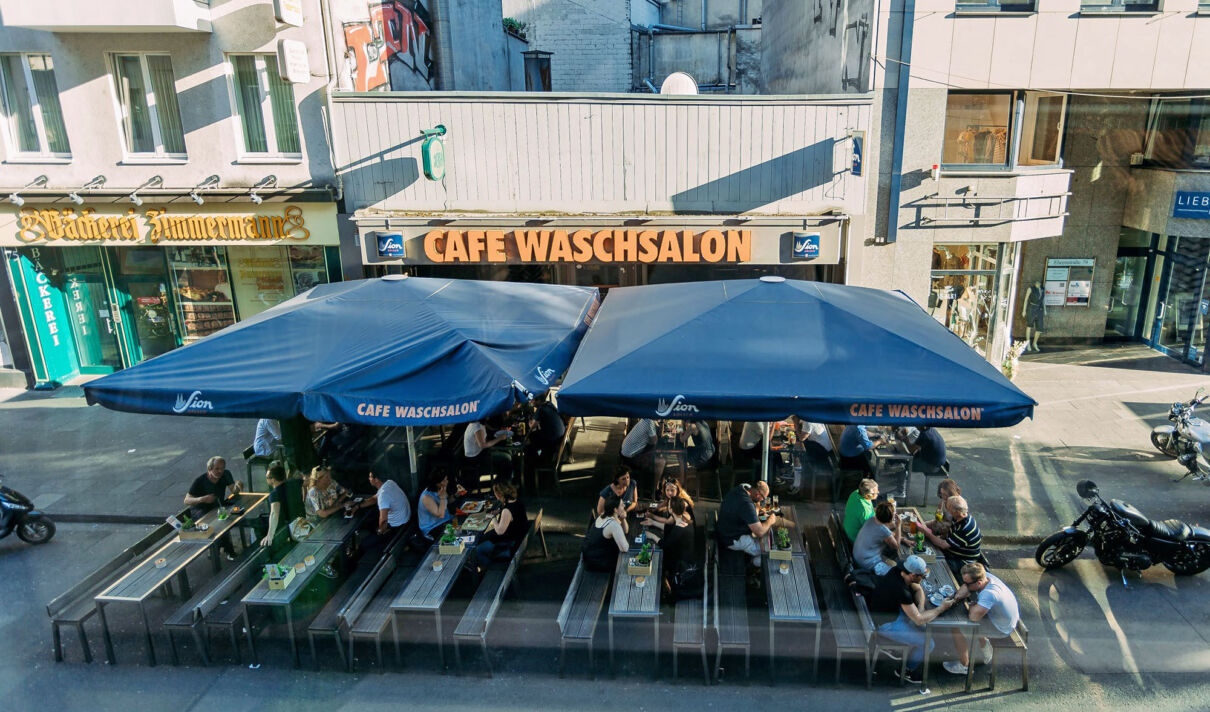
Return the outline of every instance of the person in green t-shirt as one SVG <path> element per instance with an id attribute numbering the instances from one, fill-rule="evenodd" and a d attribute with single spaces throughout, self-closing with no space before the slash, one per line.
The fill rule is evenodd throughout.
<path id="1" fill-rule="evenodd" d="M 846 534 L 851 542 L 855 540 L 866 520 L 874 514 L 873 500 L 879 496 L 879 490 L 877 482 L 872 479 L 863 479 L 859 484 L 858 488 L 852 492 L 847 501 L 845 509 L 843 525 Z"/>

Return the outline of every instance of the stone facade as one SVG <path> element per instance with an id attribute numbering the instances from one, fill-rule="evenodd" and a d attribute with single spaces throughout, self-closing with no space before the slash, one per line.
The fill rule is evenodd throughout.
<path id="1" fill-rule="evenodd" d="M 570 0 L 503 0 L 503 14 L 524 23 L 528 49 L 551 52 L 551 79 L 553 91 L 625 92 L 631 90 L 631 61 L 630 0 L 596 0 L 592 2 L 574 2 Z"/>

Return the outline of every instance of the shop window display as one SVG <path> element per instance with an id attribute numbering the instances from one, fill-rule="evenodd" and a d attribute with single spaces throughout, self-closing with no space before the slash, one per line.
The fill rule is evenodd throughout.
<path id="1" fill-rule="evenodd" d="M 173 282 L 182 332 L 182 341 L 188 343 L 204 337 L 236 322 L 232 290 L 228 273 L 225 251 L 218 247 L 174 247 L 168 249 Z"/>
<path id="2" fill-rule="evenodd" d="M 996 304 L 996 273 L 999 251 L 998 244 L 975 245 L 934 245 L 933 252 L 931 287 L 927 307 L 932 316 L 971 346 L 983 354 L 988 349 Z"/>

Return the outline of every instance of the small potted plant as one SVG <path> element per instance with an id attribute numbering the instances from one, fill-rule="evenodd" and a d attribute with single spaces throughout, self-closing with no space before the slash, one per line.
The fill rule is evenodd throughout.
<path id="1" fill-rule="evenodd" d="M 637 554 L 628 561 L 627 569 L 627 573 L 631 575 L 648 576 L 652 574 L 653 564 L 652 544 L 647 541 L 642 547 Z"/>
<path id="2" fill-rule="evenodd" d="M 792 557 L 792 541 L 790 531 L 784 527 L 778 527 L 774 529 L 773 542 L 773 546 L 770 551 L 770 558 L 777 560 L 790 560 Z"/>
<path id="3" fill-rule="evenodd" d="M 438 543 L 440 555 L 459 555 L 463 553 L 464 546 L 464 542 L 459 539 L 456 528 L 451 524 L 447 524 L 444 529 Z"/>

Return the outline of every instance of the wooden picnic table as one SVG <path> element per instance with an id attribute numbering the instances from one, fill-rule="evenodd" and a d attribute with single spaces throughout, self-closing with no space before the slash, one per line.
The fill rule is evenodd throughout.
<path id="1" fill-rule="evenodd" d="M 640 587 L 635 584 L 636 577 L 627 573 L 628 560 L 639 553 L 640 548 L 633 548 L 623 555 L 619 555 L 615 570 L 613 589 L 608 613 L 609 625 L 610 673 L 614 673 L 614 618 L 651 618 L 653 625 L 653 641 L 654 659 L 653 674 L 658 675 L 660 596 L 662 589 L 662 551 L 657 548 L 652 550 L 652 574 L 646 577 L 645 585 Z"/>
<path id="2" fill-rule="evenodd" d="M 306 541 L 311 542 L 330 542 L 343 543 L 352 535 L 369 514 L 369 510 L 359 510 L 350 517 L 346 517 L 341 513 L 335 513 L 319 522 L 312 530 Z"/>
<path id="3" fill-rule="evenodd" d="M 965 630 L 968 636 L 968 644 L 972 657 L 975 653 L 975 641 L 978 628 L 977 624 L 969 620 L 969 601 L 964 601 L 959 605 L 955 605 L 925 625 L 925 642 L 922 675 L 922 689 L 927 688 L 929 671 L 931 641 L 935 630 Z M 960 586 L 942 553 L 938 550 L 932 557 L 924 556 L 928 567 L 928 573 L 922 585 L 926 593 L 926 609 L 935 607 L 927 597 L 945 586 L 951 586 L 955 592 Z M 905 537 L 900 546 L 900 561 L 913 553 L 914 542 Z M 969 665 L 966 680 L 965 691 L 970 692 L 972 686 L 974 665 Z M 904 511 L 915 517 L 917 521 L 926 522 L 915 508 L 904 508 L 899 511 Z M 925 543 L 927 547 L 932 548 L 931 544 Z"/>
<path id="4" fill-rule="evenodd" d="M 770 661 L 771 680 L 775 680 L 775 660 L 776 656 L 775 627 L 778 622 L 813 626 L 815 630 L 813 661 L 813 676 L 817 676 L 822 617 L 813 581 L 808 552 L 802 546 L 802 539 L 797 527 L 797 510 L 793 507 L 783 507 L 783 513 L 789 514 L 779 525 L 791 529 L 791 557 L 788 561 L 769 558 L 769 553 L 772 542 L 772 531 L 765 539 L 764 565 L 769 613 Z M 784 563 L 788 570 L 783 575 L 780 568 Z"/>
<path id="5" fill-rule="evenodd" d="M 157 550 L 124 576 L 95 597 L 97 612 L 102 625 L 103 638 L 109 664 L 116 664 L 111 635 L 104 607 L 113 603 L 138 605 L 144 627 L 149 665 L 154 666 L 156 662 L 152 636 L 146 610 L 146 599 L 175 577 L 180 577 L 182 596 L 185 600 L 191 596 L 186 567 L 204 553 L 215 550 L 214 546 L 223 536 L 249 516 L 252 510 L 268 499 L 266 494 L 242 493 L 233 496 L 227 505 L 243 507 L 239 515 L 230 514 L 223 520 L 218 519 L 218 507 L 212 510 L 197 521 L 209 527 L 206 537 L 182 539 L 178 537 Z M 166 561 L 164 567 L 156 567 L 155 562 L 162 558 Z"/>
<path id="6" fill-rule="evenodd" d="M 444 654 L 443 626 L 441 609 L 466 561 L 474 547 L 474 543 L 466 544 L 461 554 L 439 554 L 439 543 L 434 543 L 404 589 L 391 603 L 392 619 L 392 630 L 397 653 L 399 648 L 399 627 L 398 620 L 401 614 L 410 612 L 429 613 L 434 614 L 441 669 L 444 675 L 446 666 Z M 442 561 L 441 571 L 433 571 L 434 561 Z"/>
<path id="7" fill-rule="evenodd" d="M 322 541 L 313 541 L 309 539 L 295 545 L 278 564 L 289 567 L 304 561 L 308 555 L 314 557 L 314 564 L 308 567 L 301 573 L 296 573 L 292 582 L 284 589 L 271 589 L 267 578 L 260 581 L 242 598 L 244 623 L 249 647 L 252 653 L 253 662 L 258 662 L 255 649 L 253 628 L 250 621 L 249 609 L 254 606 L 284 608 L 295 667 L 299 666 L 299 654 L 295 634 L 292 615 L 292 604 L 329 559 L 341 546 L 340 542 Z"/>

